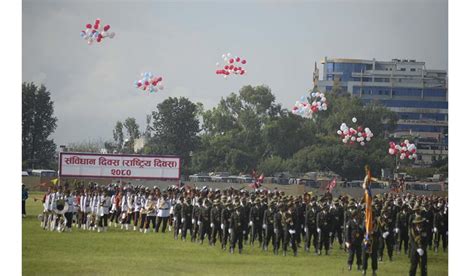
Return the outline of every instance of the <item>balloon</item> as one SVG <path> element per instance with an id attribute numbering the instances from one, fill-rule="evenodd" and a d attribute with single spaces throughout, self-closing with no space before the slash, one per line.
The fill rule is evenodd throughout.
<path id="1" fill-rule="evenodd" d="M 92 28 L 92 24 L 86 24 L 86 28 L 88 29 Z"/>
<path id="2" fill-rule="evenodd" d="M 104 27 L 104 31 L 108 31 L 110 29 L 110 25 L 105 25 Z"/>
<path id="3" fill-rule="evenodd" d="M 246 64 L 246 60 L 242 60 L 241 64 L 242 62 L 242 64 Z"/>
<path id="4" fill-rule="evenodd" d="M 355 117 L 353 117 L 352 120 L 353 123 L 356 123 L 357 122 L 357 118 Z"/>

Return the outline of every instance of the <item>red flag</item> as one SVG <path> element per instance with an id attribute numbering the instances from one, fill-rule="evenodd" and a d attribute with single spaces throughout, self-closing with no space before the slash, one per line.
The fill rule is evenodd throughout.
<path id="1" fill-rule="evenodd" d="M 333 190 L 336 186 L 337 185 L 336 178 L 332 178 L 334 179 L 328 184 L 327 189 L 331 194 Z"/>

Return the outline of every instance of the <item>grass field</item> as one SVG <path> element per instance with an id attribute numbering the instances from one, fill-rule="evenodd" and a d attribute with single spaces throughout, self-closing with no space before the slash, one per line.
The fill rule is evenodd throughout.
<path id="1" fill-rule="evenodd" d="M 347 271 L 347 256 L 343 250 L 335 249 L 330 252 L 330 256 L 315 256 L 300 249 L 298 256 L 275 256 L 270 252 L 262 252 L 258 247 L 254 248 L 244 245 L 243 255 L 231 255 L 220 250 L 220 244 L 215 247 L 189 242 L 175 241 L 170 233 L 161 234 L 153 233 L 125 232 L 119 229 L 109 228 L 107 234 L 73 229 L 72 233 L 60 233 L 41 230 L 37 215 L 43 210 L 40 201 L 34 202 L 32 198 L 40 195 L 32 193 L 27 203 L 27 217 L 23 219 L 22 230 L 22 263 L 23 275 L 62 275 L 66 274 L 97 275 L 249 275 L 362 275 L 357 270 Z M 378 275 L 408 275 L 409 261 L 405 255 L 395 255 L 393 263 L 386 261 L 379 263 Z M 448 253 L 435 253 L 431 251 L 428 254 L 428 275 L 448 275 Z"/>

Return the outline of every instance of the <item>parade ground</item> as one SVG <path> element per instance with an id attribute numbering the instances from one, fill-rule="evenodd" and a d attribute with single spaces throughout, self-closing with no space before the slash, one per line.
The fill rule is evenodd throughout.
<path id="1" fill-rule="evenodd" d="M 23 275 L 57 275 L 61 274 L 74 275 L 182 275 L 345 275 L 360 275 L 360 270 L 347 271 L 347 253 L 340 249 L 336 241 L 329 256 L 316 256 L 312 253 L 304 252 L 303 248 L 298 248 L 298 256 L 276 256 L 271 252 L 262 252 L 257 243 L 254 248 L 245 244 L 242 255 L 222 251 L 219 243 L 215 248 L 205 244 L 191 243 L 189 237 L 186 242 L 174 240 L 171 232 L 146 234 L 110 227 L 107 233 L 100 233 L 73 228 L 72 232 L 52 232 L 43 230 L 37 217 L 42 210 L 41 200 L 34 201 L 33 198 L 41 198 L 43 194 L 32 192 L 27 203 L 27 217 L 22 220 L 22 265 Z M 379 263 L 378 275 L 407 275 L 410 264 L 408 256 L 395 254 L 392 262 L 385 260 Z M 431 249 L 428 253 L 428 275 L 448 275 L 448 253 L 434 253 Z"/>

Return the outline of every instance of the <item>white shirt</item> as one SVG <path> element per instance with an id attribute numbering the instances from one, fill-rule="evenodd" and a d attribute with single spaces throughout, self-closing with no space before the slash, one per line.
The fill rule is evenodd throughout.
<path id="1" fill-rule="evenodd" d="M 168 217 L 170 216 L 170 212 L 171 204 L 169 200 L 165 200 L 162 198 L 160 198 L 157 202 L 158 213 L 158 217 Z"/>

